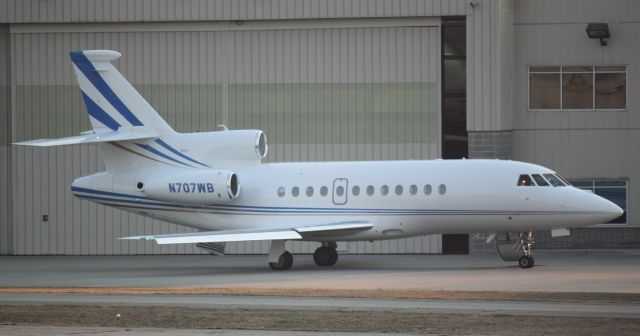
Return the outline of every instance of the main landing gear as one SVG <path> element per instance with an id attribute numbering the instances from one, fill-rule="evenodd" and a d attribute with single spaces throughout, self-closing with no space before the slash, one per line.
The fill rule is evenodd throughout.
<path id="1" fill-rule="evenodd" d="M 521 233 L 519 238 L 518 245 L 522 252 L 522 256 L 519 258 L 518 263 L 521 268 L 532 268 L 534 265 L 534 259 L 532 256 L 532 250 L 535 245 L 535 237 L 533 231 L 529 231 L 524 233 Z"/>
<path id="2" fill-rule="evenodd" d="M 290 252 L 285 250 L 285 240 L 272 240 L 271 243 L 269 255 L 268 260 L 268 264 L 271 269 L 277 271 L 290 269 L 293 263 L 293 257 Z"/>
<path id="3" fill-rule="evenodd" d="M 280 255 L 277 262 L 269 262 L 269 267 L 273 270 L 287 270 L 292 267 L 293 261 L 293 257 L 290 252 L 286 251 Z"/>
<path id="4" fill-rule="evenodd" d="M 293 263 L 293 257 L 290 252 L 285 250 L 285 240 L 273 240 L 271 244 L 268 260 L 268 265 L 272 270 L 281 271 L 290 269 Z M 323 242 L 321 246 L 316 249 L 313 256 L 314 262 L 319 266 L 332 266 L 338 261 L 337 244 L 334 242 Z"/>
<path id="5" fill-rule="evenodd" d="M 338 261 L 337 244 L 334 242 L 323 242 L 321 246 L 317 248 L 313 255 L 314 261 L 318 266 L 332 266 Z"/>

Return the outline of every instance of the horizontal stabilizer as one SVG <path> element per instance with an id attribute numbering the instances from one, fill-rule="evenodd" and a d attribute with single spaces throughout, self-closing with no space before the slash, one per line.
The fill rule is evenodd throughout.
<path id="1" fill-rule="evenodd" d="M 132 127 L 121 127 L 114 131 L 109 130 L 101 131 L 97 131 L 86 134 L 70 137 L 55 139 L 43 139 L 33 140 L 15 143 L 16 145 L 33 146 L 45 147 L 66 145 L 121 141 L 140 140 L 157 138 L 159 134 L 143 126 L 134 126 Z"/>
<path id="2" fill-rule="evenodd" d="M 365 230 L 373 227 L 372 223 L 361 221 L 355 222 L 344 222 L 310 226 L 276 229 L 229 230 L 223 231 L 208 231 L 189 233 L 143 236 L 124 237 L 119 239 L 136 240 L 154 240 L 159 244 L 201 243 L 206 242 L 214 243 L 225 242 L 268 240 L 296 240 L 303 239 L 303 234 L 316 233 L 326 233 L 334 231 L 355 230 Z"/>

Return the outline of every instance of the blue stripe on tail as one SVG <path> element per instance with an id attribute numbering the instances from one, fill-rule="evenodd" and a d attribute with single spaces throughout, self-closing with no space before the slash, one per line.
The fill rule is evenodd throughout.
<path id="1" fill-rule="evenodd" d="M 178 163 L 189 167 L 196 168 L 186 163 L 182 162 L 167 155 L 150 146 L 149 145 L 136 143 L 138 146 L 156 155 L 164 158 L 177 163 Z"/>
<path id="2" fill-rule="evenodd" d="M 113 130 L 117 130 L 121 125 L 115 120 L 110 116 L 99 106 L 89 97 L 82 91 L 81 91 L 87 110 L 90 116 L 109 128 Z"/>
<path id="3" fill-rule="evenodd" d="M 157 139 L 154 141 L 166 149 L 177 155 L 194 163 L 199 164 L 206 167 L 210 167 L 209 166 L 205 164 L 191 158 L 178 151 L 174 148 L 165 142 L 160 139 Z"/>
<path id="4" fill-rule="evenodd" d="M 142 122 L 135 116 L 119 98 L 99 74 L 91 62 L 87 58 L 82 51 L 74 51 L 69 53 L 73 62 L 82 72 L 96 88 L 126 120 L 130 122 L 134 126 L 143 126 Z"/>

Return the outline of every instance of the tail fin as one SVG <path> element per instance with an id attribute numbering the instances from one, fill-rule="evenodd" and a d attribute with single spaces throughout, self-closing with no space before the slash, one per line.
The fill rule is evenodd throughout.
<path id="1" fill-rule="evenodd" d="M 109 50 L 86 50 L 84 51 L 74 51 L 70 53 L 73 66 L 86 107 L 90 117 L 91 124 L 94 130 L 116 130 L 121 127 L 126 128 L 138 126 L 143 126 L 159 134 L 174 133 L 173 129 L 165 122 L 155 110 L 134 88 L 111 63 L 122 55 L 118 52 Z"/>

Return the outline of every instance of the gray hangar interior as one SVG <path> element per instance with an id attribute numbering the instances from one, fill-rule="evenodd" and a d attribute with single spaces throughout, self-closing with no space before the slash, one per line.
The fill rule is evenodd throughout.
<path id="1" fill-rule="evenodd" d="M 632 0 L 599 1 L 467 0 L 177 0 L 147 1 L 0 0 L 0 254 L 28 255 L 177 254 L 202 252 L 191 245 L 158 246 L 151 242 L 116 240 L 119 236 L 181 232 L 188 229 L 72 198 L 69 187 L 74 178 L 103 169 L 99 154 L 93 145 L 46 148 L 15 147 L 10 143 L 30 139 L 72 136 L 90 128 L 68 55 L 72 49 L 116 49 L 124 55 L 114 64 L 178 132 L 208 131 L 223 123 L 232 129 L 257 128 L 266 131 L 270 144 L 268 161 L 433 159 L 455 157 L 446 148 L 461 148 L 464 157 L 514 159 L 550 166 L 579 186 L 616 199 L 627 211 L 621 221 L 574 231 L 571 237 L 552 240 L 540 232 L 541 245 L 566 247 L 639 245 L 638 179 L 640 172 L 638 102 L 633 94 L 640 76 L 640 3 Z M 388 241 L 340 244 L 343 253 L 442 253 L 443 237 L 435 235 Z M 589 22 L 608 22 L 611 34 L 605 47 L 584 32 Z M 268 242 L 229 243 L 227 253 L 246 254 L 267 253 Z M 293 253 L 311 253 L 315 248 L 314 243 L 288 242 Z M 471 235 L 471 249 L 485 249 L 482 235 Z M 448 48 L 447 38 L 462 43 L 462 52 Z M 444 29 L 451 22 L 462 35 L 450 36 Z"/>

